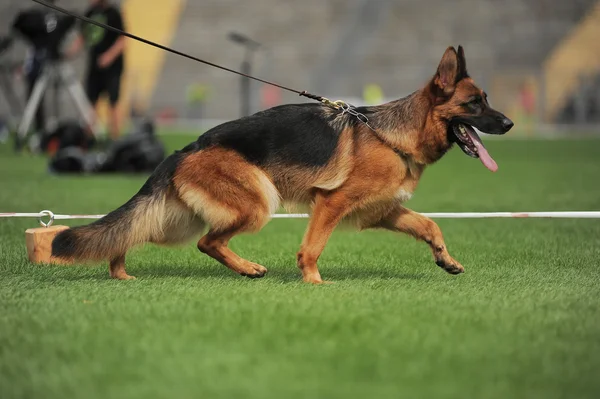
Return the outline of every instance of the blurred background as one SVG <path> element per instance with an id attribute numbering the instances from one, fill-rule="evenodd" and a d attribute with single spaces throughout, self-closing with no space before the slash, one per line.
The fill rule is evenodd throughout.
<path id="1" fill-rule="evenodd" d="M 333 99 L 343 99 L 356 105 L 383 102 L 404 96 L 417 89 L 434 73 L 446 46 L 462 44 L 465 48 L 469 72 L 488 93 L 492 104 L 516 122 L 511 135 L 593 134 L 599 132 L 600 118 L 600 2 L 596 0 L 455 0 L 302 0 L 122 0 L 113 2 L 122 10 L 126 31 L 233 69 L 249 71 L 256 76 Z M 226 120 L 283 103 L 309 101 L 293 94 L 252 81 L 245 92 L 241 77 L 151 47 L 128 39 L 119 110 L 125 119 L 140 116 L 151 117 L 158 125 L 203 129 Z M 8 77 L 21 103 L 25 101 L 23 83 L 18 67 L 25 57 L 26 43 L 17 42 L 0 56 L 2 76 Z M 0 0 L 0 35 L 8 34 L 9 24 L 19 10 L 35 4 L 26 0 Z M 57 0 L 57 5 L 82 13 L 89 5 L 87 0 Z M 0 118 L 16 118 L 3 90 L 0 102 Z M 66 93 L 61 93 L 61 116 L 77 116 Z M 85 56 L 72 61 L 76 74 L 83 76 Z"/>

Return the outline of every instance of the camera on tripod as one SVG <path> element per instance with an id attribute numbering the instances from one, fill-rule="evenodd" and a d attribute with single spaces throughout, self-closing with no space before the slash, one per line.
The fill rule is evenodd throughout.
<path id="1" fill-rule="evenodd" d="M 49 85 L 58 88 L 65 88 L 68 92 L 85 124 L 82 130 L 91 131 L 92 136 L 98 137 L 98 128 L 94 115 L 94 110 L 68 61 L 63 59 L 61 52 L 61 46 L 70 30 L 74 28 L 76 21 L 75 17 L 60 14 L 40 8 L 32 8 L 19 13 L 15 19 L 12 26 L 13 30 L 29 44 L 33 47 L 35 60 L 41 63 L 42 72 L 36 82 L 28 99 L 17 131 L 15 143 L 16 150 L 20 150 L 24 144 L 35 114 Z M 30 142 L 30 146 L 33 151 L 45 150 L 39 147 L 43 137 L 32 136 Z"/>
<path id="2" fill-rule="evenodd" d="M 68 32 L 74 27 L 76 20 L 74 17 L 66 15 L 60 15 L 52 11 L 47 11 L 40 8 L 33 8 L 20 12 L 17 16 L 13 24 L 13 29 L 30 44 L 34 48 L 36 53 L 43 54 L 50 60 L 56 60 L 60 59 L 60 47 Z"/>

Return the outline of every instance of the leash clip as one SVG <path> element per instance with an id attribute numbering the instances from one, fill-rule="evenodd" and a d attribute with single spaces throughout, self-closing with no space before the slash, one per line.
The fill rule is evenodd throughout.
<path id="1" fill-rule="evenodd" d="M 327 98 L 323 97 L 320 100 L 322 103 L 326 105 L 335 109 L 340 109 L 340 101 L 332 101 Z"/>

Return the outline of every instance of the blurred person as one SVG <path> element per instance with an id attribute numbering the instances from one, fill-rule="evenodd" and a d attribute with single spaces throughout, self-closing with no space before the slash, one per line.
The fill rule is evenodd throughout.
<path id="1" fill-rule="evenodd" d="M 532 86 L 531 82 L 527 81 L 521 85 L 519 95 L 519 99 L 523 121 L 524 129 L 527 135 L 532 135 L 536 109 L 536 102 L 535 93 Z"/>
<path id="2" fill-rule="evenodd" d="M 120 123 L 118 109 L 118 104 L 120 96 L 121 79 L 124 69 L 124 57 L 125 37 L 119 34 L 89 23 L 83 23 L 72 45 L 67 52 L 68 57 L 73 57 L 80 52 L 85 45 L 88 51 L 87 72 L 85 83 L 87 95 L 91 103 L 97 108 L 99 98 L 103 93 L 108 96 L 110 105 L 109 118 L 109 132 L 111 140 L 116 140 L 120 135 Z M 109 0 L 90 0 L 90 6 L 85 13 L 86 17 L 118 29 L 125 30 L 121 10 Z"/>

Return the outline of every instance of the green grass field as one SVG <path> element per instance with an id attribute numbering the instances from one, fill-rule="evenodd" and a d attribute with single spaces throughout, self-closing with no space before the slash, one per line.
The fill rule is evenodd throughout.
<path id="1" fill-rule="evenodd" d="M 599 398 L 600 390 L 600 220 L 520 219 L 438 220 L 451 254 L 465 266 L 467 273 L 451 277 L 435 265 L 427 246 L 408 237 L 385 232 L 335 231 L 320 261 L 321 274 L 336 285 L 312 286 L 302 283 L 294 260 L 307 220 L 274 220 L 259 234 L 238 237 L 230 243 L 235 252 L 270 268 L 265 279 L 251 280 L 238 276 L 197 251 L 193 242 L 178 250 L 147 246 L 133 251 L 128 258 L 128 271 L 139 279 L 125 282 L 109 280 L 107 266 L 35 266 L 26 261 L 24 229 L 37 226 L 35 219 L 0 219 L 0 398 L 320 398 Z M 456 149 L 427 172 L 408 207 L 422 212 L 600 210 L 600 141 L 488 141 L 487 147 L 500 166 L 495 175 Z M 37 212 L 46 208 L 58 213 L 106 213 L 131 198 L 145 177 L 120 176 L 62 177 L 47 175 L 45 159 L 14 154 L 8 145 L 0 148 L 0 212 Z M 190 136 L 170 136 L 168 143 L 173 150 L 194 139 Z M 78 220 L 63 224 L 74 225 L 86 222 Z"/>

